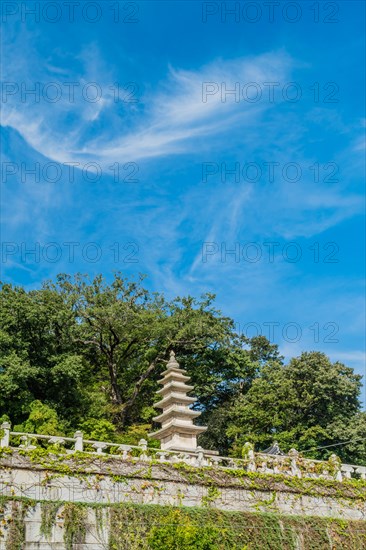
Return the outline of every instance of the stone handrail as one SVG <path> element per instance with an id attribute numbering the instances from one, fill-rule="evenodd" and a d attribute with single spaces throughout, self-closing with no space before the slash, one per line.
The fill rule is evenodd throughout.
<path id="1" fill-rule="evenodd" d="M 297 450 L 291 449 L 287 455 L 276 455 L 254 452 L 251 445 L 247 443 L 244 447 L 246 451 L 246 458 L 223 457 L 199 447 L 195 451 L 165 451 L 154 448 L 148 448 L 146 439 L 141 439 L 138 445 L 132 445 L 84 439 L 81 431 L 75 432 L 74 437 L 55 436 L 11 431 L 10 423 L 5 422 L 1 425 L 2 435 L 0 442 L 0 447 L 8 447 L 26 450 L 36 449 L 38 441 L 44 441 L 48 444 L 60 448 L 64 448 L 65 452 L 71 454 L 77 452 L 115 457 L 124 460 L 132 460 L 137 458 L 141 461 L 149 462 L 155 460 L 166 463 L 182 463 L 195 467 L 210 467 L 238 469 L 265 474 L 280 474 L 295 477 L 334 479 L 338 481 L 355 478 L 366 479 L 366 466 L 342 464 L 336 455 L 332 455 L 328 461 L 324 461 L 303 458 Z M 10 444 L 15 437 L 21 442 L 15 446 Z"/>

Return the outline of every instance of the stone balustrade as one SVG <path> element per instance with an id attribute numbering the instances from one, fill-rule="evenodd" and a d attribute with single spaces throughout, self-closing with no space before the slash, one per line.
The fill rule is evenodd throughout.
<path id="1" fill-rule="evenodd" d="M 342 464 L 336 455 L 332 455 L 328 461 L 322 461 L 303 458 L 297 450 L 291 449 L 287 455 L 273 455 L 264 453 L 254 452 L 249 442 L 243 447 L 246 451 L 245 458 L 222 457 L 211 451 L 206 451 L 199 446 L 195 451 L 184 451 L 162 450 L 148 447 L 146 439 L 141 439 L 138 445 L 130 445 L 84 439 L 81 431 L 75 432 L 74 437 L 65 437 L 17 432 L 11 431 L 10 423 L 6 422 L 1 425 L 0 446 L 31 451 L 39 446 L 62 450 L 66 453 L 84 452 L 90 454 L 109 456 L 126 460 L 137 460 L 146 462 L 157 461 L 163 463 L 184 463 L 193 467 L 207 467 L 237 469 L 264 474 L 281 474 L 296 477 L 334 479 L 340 482 L 349 479 L 366 479 L 366 466 Z"/>

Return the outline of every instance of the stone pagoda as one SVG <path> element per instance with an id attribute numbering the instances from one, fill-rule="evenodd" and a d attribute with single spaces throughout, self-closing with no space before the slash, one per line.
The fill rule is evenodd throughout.
<path id="1" fill-rule="evenodd" d="M 173 351 L 171 351 L 167 368 L 162 374 L 163 378 L 158 382 L 164 386 L 157 392 L 162 398 L 159 402 L 155 403 L 154 407 L 162 409 L 162 413 L 153 420 L 161 423 L 162 427 L 156 432 L 149 434 L 149 437 L 161 440 L 161 450 L 196 451 L 197 447 L 197 436 L 207 430 L 207 427 L 197 426 L 193 425 L 193 419 L 200 416 L 200 412 L 191 410 L 188 406 L 195 402 L 196 398 L 187 396 L 187 393 L 194 389 L 194 387 L 186 384 L 190 379 L 184 370 L 180 368 Z"/>

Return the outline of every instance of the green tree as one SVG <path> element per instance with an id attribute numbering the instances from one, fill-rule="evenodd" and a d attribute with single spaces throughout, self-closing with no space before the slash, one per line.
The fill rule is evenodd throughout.
<path id="1" fill-rule="evenodd" d="M 64 428 L 55 410 L 48 405 L 38 400 L 31 402 L 29 409 L 30 409 L 30 413 L 28 419 L 22 424 L 14 427 L 16 431 L 24 431 L 28 433 L 36 433 L 46 435 L 64 435 Z"/>
<path id="2" fill-rule="evenodd" d="M 198 299 L 191 297 L 181 297 L 168 301 L 158 293 L 150 293 L 142 286 L 143 276 L 137 281 L 128 280 L 118 273 L 108 285 L 100 275 L 92 280 L 80 275 L 73 277 L 63 274 L 54 281 L 47 281 L 41 289 L 28 291 L 6 284 L 1 288 L 0 381 L 2 389 L 0 400 L 0 413 L 9 414 L 14 424 L 21 424 L 29 417 L 31 402 L 38 400 L 54 408 L 70 431 L 88 421 L 112 421 L 120 432 L 133 423 L 147 425 L 156 413 L 152 406 L 158 386 L 157 382 L 168 358 L 170 349 L 174 349 L 183 367 L 187 369 L 195 385 L 199 408 L 204 412 L 203 420 L 208 419 L 211 411 L 227 401 L 236 393 L 239 384 L 242 391 L 248 389 L 259 368 L 259 361 L 251 359 L 249 341 L 235 333 L 234 323 L 214 307 L 214 295 L 205 295 Z M 264 341 L 256 344 L 256 358 L 262 348 L 267 354 L 269 342 Z"/>
<path id="3" fill-rule="evenodd" d="M 346 463 L 351 463 L 353 462 L 358 464 L 362 463 L 366 466 L 366 411 L 356 413 L 346 421 L 337 420 L 329 425 L 329 431 L 333 440 L 337 442 L 343 442 L 345 443 L 331 449 Z"/>
<path id="4" fill-rule="evenodd" d="M 344 426 L 356 415 L 360 408 L 359 397 L 361 385 L 361 376 L 355 374 L 353 370 L 338 362 L 332 363 L 325 354 L 318 352 L 304 352 L 301 356 L 290 360 L 289 365 L 282 365 L 276 362 L 270 362 L 263 367 L 259 377 L 255 379 L 247 394 L 241 396 L 236 400 L 231 409 L 232 420 L 227 429 L 228 436 L 233 440 L 233 453 L 238 453 L 246 440 L 254 442 L 259 450 L 270 445 L 275 439 L 285 451 L 294 446 L 299 450 L 310 450 L 307 456 L 320 457 L 327 456 L 335 451 L 315 450 L 314 447 L 330 445 L 335 442 L 335 432 L 330 429 L 333 423 Z"/>
<path id="5" fill-rule="evenodd" d="M 83 277 L 72 278 L 60 275 L 56 285 L 51 285 L 50 289 L 68 297 L 65 301 L 72 303 L 78 322 L 74 327 L 73 340 L 107 393 L 110 414 L 121 430 L 129 423 L 139 421 L 149 410 L 150 418 L 153 413 L 151 407 L 161 369 L 167 361 L 169 350 L 174 349 L 182 365 L 191 375 L 196 387 L 200 407 L 206 409 L 216 403 L 229 391 L 230 380 L 239 376 L 248 381 L 254 376 L 256 367 L 250 359 L 248 351 L 243 349 L 244 340 L 236 335 L 232 320 L 224 316 L 213 307 L 214 295 L 204 295 L 200 300 L 190 297 L 179 297 L 169 302 L 157 293 L 151 294 L 142 286 L 142 278 L 137 282 L 130 282 L 117 273 L 112 283 L 108 285 L 100 275 L 91 281 Z"/>
<path id="6" fill-rule="evenodd" d="M 25 420 L 30 412 L 31 403 L 36 400 L 49 403 L 61 416 L 68 417 L 70 422 L 81 418 L 87 408 L 88 396 L 86 386 L 89 376 L 87 365 L 78 354 L 72 339 L 72 330 L 76 323 L 75 312 L 59 293 L 46 287 L 28 292 L 21 288 L 6 284 L 1 287 L 0 301 L 0 411 L 9 414 L 13 423 L 20 424 Z"/>

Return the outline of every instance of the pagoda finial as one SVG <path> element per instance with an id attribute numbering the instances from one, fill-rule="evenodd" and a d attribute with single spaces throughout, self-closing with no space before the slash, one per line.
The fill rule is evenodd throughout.
<path id="1" fill-rule="evenodd" d="M 170 358 L 167 365 L 168 369 L 170 367 L 175 367 L 179 366 L 179 365 L 175 357 L 175 353 L 172 349 L 170 352 Z"/>

